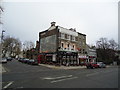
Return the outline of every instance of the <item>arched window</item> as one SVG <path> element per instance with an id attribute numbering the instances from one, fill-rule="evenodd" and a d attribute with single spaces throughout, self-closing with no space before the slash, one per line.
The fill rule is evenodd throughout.
<path id="1" fill-rule="evenodd" d="M 64 47 L 64 43 L 61 43 L 61 47 L 63 48 Z"/>
<path id="2" fill-rule="evenodd" d="M 75 47 L 73 44 L 73 51 Z"/>
<path id="3" fill-rule="evenodd" d="M 71 45 L 67 44 L 68 49 L 69 51 L 70 46 Z"/>

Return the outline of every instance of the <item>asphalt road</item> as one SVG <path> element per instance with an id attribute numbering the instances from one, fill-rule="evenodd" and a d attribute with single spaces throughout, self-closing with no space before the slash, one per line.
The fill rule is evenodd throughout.
<path id="1" fill-rule="evenodd" d="M 5 69 L 7 71 L 2 74 L 2 86 L 3 90 L 5 88 L 118 88 L 118 68 L 116 67 L 112 67 L 97 69 L 88 69 L 84 68 L 80 69 L 67 70 L 57 69 L 53 69 L 42 66 L 30 65 L 19 62 L 16 60 L 12 60 L 14 61 L 9 61 L 8 63 L 3 65 L 3 66 Z"/>

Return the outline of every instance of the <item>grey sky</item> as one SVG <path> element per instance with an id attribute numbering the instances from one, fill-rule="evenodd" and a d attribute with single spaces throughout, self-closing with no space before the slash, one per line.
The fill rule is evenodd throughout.
<path id="1" fill-rule="evenodd" d="M 95 43 L 99 38 L 104 37 L 108 38 L 109 39 L 114 39 L 117 43 L 118 41 L 118 5 L 117 0 L 116 1 L 112 0 L 109 1 L 95 2 L 63 2 L 65 1 L 59 2 L 34 2 L 6 2 L 3 4 L 4 8 L 3 18 L 2 18 L 4 23 L 3 28 L 6 32 L 5 31 L 5 35 L 8 35 L 13 36 L 20 39 L 23 42 L 27 40 L 30 40 L 34 42 L 37 40 L 38 40 L 38 33 L 41 31 L 48 29 L 50 26 L 50 22 L 55 21 L 57 26 L 58 25 L 61 26 L 65 28 L 77 28 L 75 29 L 79 32 L 87 35 L 87 43 L 90 44 L 95 44 Z"/>

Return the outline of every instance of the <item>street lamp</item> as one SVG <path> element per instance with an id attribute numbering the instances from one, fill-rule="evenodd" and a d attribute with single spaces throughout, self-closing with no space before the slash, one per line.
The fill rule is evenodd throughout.
<path id="1" fill-rule="evenodd" d="M 2 30 L 2 33 L 1 40 L 3 40 L 4 35 L 3 35 L 5 31 L 6 30 Z"/>
<path id="2" fill-rule="evenodd" d="M 2 44 L 4 35 L 5 30 L 2 30 L 1 41 L 1 57 L 2 59 L 3 51 L 3 42 Z"/>
<path id="3" fill-rule="evenodd" d="M 4 36 L 3 34 L 5 31 L 5 30 L 2 30 L 1 40 L 1 44 Z"/>

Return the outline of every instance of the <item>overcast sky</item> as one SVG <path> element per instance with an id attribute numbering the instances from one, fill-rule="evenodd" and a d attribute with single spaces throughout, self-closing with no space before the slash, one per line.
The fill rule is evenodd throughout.
<path id="1" fill-rule="evenodd" d="M 13 2 L 8 2 L 9 0 L 6 0 L 2 4 L 2 5 L 4 8 L 4 12 L 2 16 L 2 20 L 4 24 L 3 27 L 3 28 L 6 32 L 5 31 L 5 35 L 15 36 L 14 37 L 18 38 L 23 42 L 27 40 L 28 41 L 32 40 L 30 41 L 36 42 L 37 39 L 38 41 L 39 32 L 40 32 L 49 28 L 52 21 L 55 21 L 57 26 L 58 25 L 61 26 L 65 28 L 76 28 L 77 32 L 79 32 L 87 35 L 87 44 L 95 44 L 97 40 L 102 37 L 105 37 L 109 39 L 114 39 L 117 43 L 118 41 L 118 0 L 92 0 L 92 2 L 91 2 L 87 0 L 83 1 L 84 0 L 79 1 L 75 0 L 69 1 L 62 0 L 62 1 L 57 2 L 53 0 L 51 2 L 47 0 L 44 1 L 40 0 L 39 2 L 35 0 L 28 0 L 25 2 L 20 2 L 22 1 L 16 2 L 14 1 L 16 0 L 11 0 Z"/>

